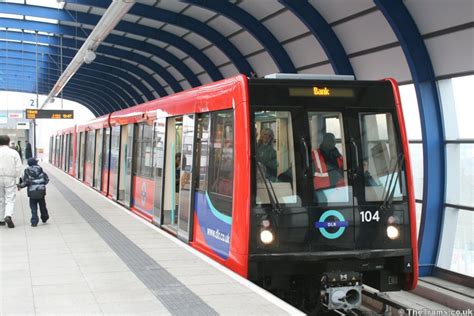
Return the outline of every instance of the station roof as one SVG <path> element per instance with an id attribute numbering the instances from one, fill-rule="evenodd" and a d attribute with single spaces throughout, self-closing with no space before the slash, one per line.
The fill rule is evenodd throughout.
<path id="1" fill-rule="evenodd" d="M 313 73 L 355 75 L 356 79 L 377 79 L 392 77 L 403 83 L 423 81 L 474 73 L 473 51 L 474 7 L 472 0 L 350 0 L 296 0 L 184 0 L 138 0 L 96 50 L 97 57 L 92 63 L 82 65 L 63 90 L 64 98 L 79 102 L 98 116 L 240 73 L 260 77 L 272 73 Z M 70 0 L 61 2 L 44 0 L 5 0 L 0 2 L 0 90 L 49 94 L 55 83 L 112 2 L 108 0 Z"/>

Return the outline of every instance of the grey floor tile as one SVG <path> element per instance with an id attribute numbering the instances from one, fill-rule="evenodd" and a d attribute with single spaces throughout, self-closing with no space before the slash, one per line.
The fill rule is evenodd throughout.
<path id="1" fill-rule="evenodd" d="M 152 313 L 155 315 L 171 315 L 165 307 L 156 300 L 151 300 L 149 301 L 145 301 L 138 303 L 134 302 L 116 303 L 109 303 L 99 304 L 100 307 L 105 314 L 119 314 L 128 315 L 133 314 Z"/>
<path id="2" fill-rule="evenodd" d="M 155 296 L 147 289 L 138 289 L 131 291 L 122 289 L 118 291 L 116 290 L 105 291 L 101 290 L 92 292 L 98 303 L 103 304 L 112 303 L 117 302 L 115 303 L 120 303 L 135 302 L 138 304 L 143 301 L 152 301 L 156 300 Z"/>
<path id="3" fill-rule="evenodd" d="M 84 280 L 78 282 L 65 284 L 41 285 L 33 285 L 33 293 L 35 297 L 40 297 L 52 295 L 72 295 L 78 293 L 92 293 L 88 283 Z"/>
<path id="4" fill-rule="evenodd" d="M 81 305 L 59 306 L 50 305 L 46 306 L 42 306 L 35 309 L 36 315 L 79 315 L 77 316 L 84 315 L 103 315 L 101 308 L 96 304 L 92 304 L 88 305 Z"/>
<path id="5" fill-rule="evenodd" d="M 35 306 L 37 309 L 41 309 L 44 307 L 55 307 L 59 309 L 59 310 L 63 307 L 77 306 L 88 305 L 93 305 L 97 303 L 94 296 L 89 292 L 82 292 L 84 293 L 64 294 L 52 294 L 40 296 L 35 296 Z"/>
<path id="6" fill-rule="evenodd" d="M 47 275 L 43 275 L 37 276 L 33 275 L 31 281 L 33 286 L 40 285 L 58 285 L 75 283 L 79 283 L 83 281 L 84 281 L 84 276 L 80 273 L 76 273 L 72 274 L 61 274 Z"/>

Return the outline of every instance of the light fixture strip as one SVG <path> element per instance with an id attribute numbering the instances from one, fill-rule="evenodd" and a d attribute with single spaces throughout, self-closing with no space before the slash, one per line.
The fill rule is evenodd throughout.
<path id="1" fill-rule="evenodd" d="M 52 99 L 60 93 L 67 83 L 82 65 L 85 61 L 92 62 L 91 57 L 96 54 L 94 52 L 102 42 L 110 33 L 121 20 L 124 15 L 128 12 L 135 2 L 134 0 L 114 0 L 112 2 L 98 23 L 74 57 L 60 77 L 41 106 L 40 109 L 44 108 Z"/>

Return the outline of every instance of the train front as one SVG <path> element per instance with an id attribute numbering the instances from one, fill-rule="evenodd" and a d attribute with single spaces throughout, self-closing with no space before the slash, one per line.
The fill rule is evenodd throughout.
<path id="1" fill-rule="evenodd" d="M 396 291 L 415 287 L 417 275 L 416 244 L 413 191 L 403 119 L 398 102 L 397 88 L 389 81 L 316 80 L 286 79 L 255 79 L 249 81 L 250 117 L 254 128 L 252 132 L 252 179 L 251 222 L 248 278 L 275 293 L 287 301 L 307 311 L 315 310 L 323 304 L 330 309 L 354 309 L 361 304 L 362 283 L 383 291 Z"/>

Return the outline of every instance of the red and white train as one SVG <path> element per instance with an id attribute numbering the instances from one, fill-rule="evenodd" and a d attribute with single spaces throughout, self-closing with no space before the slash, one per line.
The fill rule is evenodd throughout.
<path id="1" fill-rule="evenodd" d="M 58 132 L 50 140 L 50 161 L 56 166 L 170 233 L 214 260 L 307 311 L 314 310 L 323 302 L 331 309 L 350 309 L 360 305 L 362 282 L 385 292 L 416 287 L 418 272 L 414 195 L 407 140 L 397 83 L 393 80 L 356 81 L 346 77 L 278 74 L 268 78 L 252 79 L 240 75 L 122 110 Z"/>

